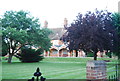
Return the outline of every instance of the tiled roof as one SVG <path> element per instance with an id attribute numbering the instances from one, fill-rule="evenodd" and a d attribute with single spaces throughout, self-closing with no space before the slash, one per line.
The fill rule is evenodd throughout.
<path id="1" fill-rule="evenodd" d="M 52 33 L 49 35 L 50 39 L 55 40 L 59 40 L 63 35 L 66 31 L 64 28 L 50 28 L 51 31 L 52 29 Z"/>

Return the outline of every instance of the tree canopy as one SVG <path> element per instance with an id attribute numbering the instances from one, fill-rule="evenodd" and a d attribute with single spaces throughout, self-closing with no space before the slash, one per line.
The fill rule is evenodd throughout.
<path id="1" fill-rule="evenodd" d="M 112 16 L 113 19 L 113 23 L 117 31 L 118 39 L 119 42 L 115 42 L 117 47 L 118 48 L 114 48 L 116 49 L 116 53 L 115 53 L 119 58 L 120 60 L 120 13 L 113 13 Z"/>
<path id="2" fill-rule="evenodd" d="M 75 19 L 73 23 L 70 23 L 72 24 L 68 27 L 65 27 L 67 31 L 63 36 L 61 39 L 68 45 L 69 50 L 77 50 L 77 51 L 81 49 L 87 52 L 93 52 L 94 54 L 94 60 L 97 60 L 97 54 L 95 54 L 99 51 L 101 51 L 101 52 L 105 50 L 113 51 L 114 45 L 113 43 L 116 39 L 117 38 L 116 33 L 115 27 L 113 26 L 112 17 L 112 13 L 111 13 L 106 10 L 102 10 L 100 11 L 96 9 L 94 12 L 89 11 L 84 14 L 79 13 L 76 20 Z"/>
<path id="3" fill-rule="evenodd" d="M 39 19 L 37 18 L 32 17 L 29 12 L 21 11 L 6 11 L 2 17 L 0 21 L 2 33 L 2 39 L 4 43 L 2 44 L 4 44 L 9 48 L 7 49 L 9 53 L 9 57 L 8 61 L 10 64 L 13 55 L 15 55 L 21 48 L 22 47 L 26 45 L 32 46 L 38 48 L 45 49 L 43 50 L 48 50 L 51 45 L 50 40 L 48 37 L 48 35 L 52 32 L 49 29 L 40 27 Z"/>

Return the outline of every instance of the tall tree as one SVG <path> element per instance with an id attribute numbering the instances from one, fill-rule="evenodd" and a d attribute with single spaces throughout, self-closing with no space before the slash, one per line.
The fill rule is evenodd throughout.
<path id="1" fill-rule="evenodd" d="M 5 50 L 8 50 L 9 54 L 8 63 L 11 63 L 12 57 L 14 55 L 18 52 L 21 48 L 22 47 L 26 45 L 37 47 L 41 48 L 42 49 L 48 50 L 48 49 L 50 46 L 51 45 L 50 40 L 48 37 L 48 36 L 50 33 L 50 31 L 49 30 L 45 28 L 41 28 L 40 26 L 39 19 L 37 18 L 32 17 L 30 14 L 30 13 L 23 11 L 17 11 L 19 12 L 13 11 L 7 11 L 2 17 L 0 21 L 0 22 L 2 29 L 1 28 L 2 32 L 2 39 L 6 45 L 7 47 L 8 45 L 8 49 Z"/>
<path id="2" fill-rule="evenodd" d="M 70 27 L 65 27 L 67 31 L 63 36 L 61 39 L 67 44 L 69 49 L 72 50 L 79 50 L 81 49 L 87 52 L 93 52 L 94 54 L 94 60 L 97 60 L 97 52 L 99 51 L 103 52 L 101 51 L 108 50 L 113 51 L 113 42 L 116 36 L 115 36 L 116 34 L 115 29 L 112 22 L 112 18 L 111 16 L 112 14 L 106 10 L 104 12 L 103 10 L 99 11 L 97 9 L 93 12 L 89 11 L 85 14 L 84 15 L 80 13 L 78 15 L 76 20 L 72 23 Z"/>
<path id="3" fill-rule="evenodd" d="M 118 38 L 118 42 L 115 42 L 115 43 L 117 47 L 118 48 L 114 48 L 116 49 L 114 54 L 116 54 L 120 60 L 120 13 L 115 13 L 112 15 L 113 21 L 113 23 L 117 31 Z"/>

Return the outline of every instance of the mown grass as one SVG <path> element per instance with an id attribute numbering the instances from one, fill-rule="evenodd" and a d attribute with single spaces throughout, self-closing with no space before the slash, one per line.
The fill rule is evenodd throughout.
<path id="1" fill-rule="evenodd" d="M 5 79 L 30 79 L 33 75 L 36 70 L 37 67 L 39 67 L 41 72 L 42 72 L 42 75 L 48 79 L 86 79 L 86 62 L 89 60 L 93 60 L 93 58 L 85 57 L 87 58 L 62 58 L 64 57 L 58 58 L 48 57 L 46 58 L 40 62 L 32 63 L 21 63 L 18 59 L 14 58 L 13 59 L 11 64 L 8 64 L 6 60 L 3 60 L 6 58 L 3 58 L 2 63 L 2 78 Z M 108 58 L 98 58 L 98 60 L 110 60 L 109 65 L 112 64 L 116 64 L 117 62 L 117 60 Z M 108 71 L 112 71 L 111 70 L 110 68 L 114 66 L 112 65 L 107 67 Z M 107 74 L 109 75 L 112 73 L 112 74 L 116 72 L 112 72 L 110 73 Z"/>

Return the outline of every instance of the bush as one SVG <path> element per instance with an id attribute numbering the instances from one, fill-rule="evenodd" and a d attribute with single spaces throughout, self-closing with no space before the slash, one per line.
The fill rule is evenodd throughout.
<path id="1" fill-rule="evenodd" d="M 92 52 L 88 52 L 87 55 L 87 57 L 94 57 L 94 54 Z"/>
<path id="2" fill-rule="evenodd" d="M 106 55 L 110 58 L 112 58 L 112 53 L 111 52 L 107 52 Z"/>
<path id="3" fill-rule="evenodd" d="M 2 56 L 3 56 L 7 55 L 8 51 L 8 47 L 7 44 L 2 41 L 2 48 L 1 46 L 2 52 Z"/>
<path id="4" fill-rule="evenodd" d="M 6 56 L 8 52 L 8 50 L 3 47 L 2 48 L 2 56 Z"/>
<path id="5" fill-rule="evenodd" d="M 43 51 L 42 49 L 34 50 L 36 49 L 26 48 L 22 48 L 21 52 L 22 50 L 21 54 L 18 54 L 19 58 L 21 62 L 38 62 L 42 60 L 43 58 L 44 57 L 40 55 L 44 52 Z"/>

